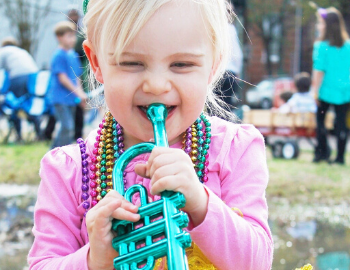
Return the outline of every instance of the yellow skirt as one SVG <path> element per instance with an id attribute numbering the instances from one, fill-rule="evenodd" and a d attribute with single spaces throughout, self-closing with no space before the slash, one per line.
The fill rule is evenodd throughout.
<path id="1" fill-rule="evenodd" d="M 217 270 L 217 269 L 205 256 L 201 251 L 197 245 L 192 242 L 192 244 L 190 248 L 186 249 L 186 255 L 188 260 L 189 268 L 191 270 Z M 161 258 L 156 261 L 156 264 L 154 270 L 168 270 L 167 265 L 166 258 Z M 297 268 L 296 270 L 312 270 L 313 268 L 309 263 L 301 268 Z"/>
<path id="2" fill-rule="evenodd" d="M 191 247 L 186 249 L 186 254 L 188 262 L 189 268 L 191 270 L 217 270 L 217 269 L 205 256 L 201 251 L 197 245 L 192 242 L 192 243 Z M 166 258 L 162 258 L 157 260 L 154 270 L 167 270 L 167 267 Z"/>

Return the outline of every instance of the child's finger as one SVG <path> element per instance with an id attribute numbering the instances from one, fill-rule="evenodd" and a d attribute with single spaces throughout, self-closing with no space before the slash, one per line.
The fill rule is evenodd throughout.
<path id="1" fill-rule="evenodd" d="M 136 214 L 138 210 L 138 207 L 127 201 L 122 197 L 120 198 L 109 197 L 108 199 L 107 196 L 104 199 L 99 202 L 99 208 L 95 208 L 95 207 L 90 211 L 88 213 L 87 219 L 88 223 L 92 222 L 97 223 L 97 226 L 105 227 L 110 221 L 110 219 L 115 211 L 118 209 L 125 209 L 125 211 L 127 211 L 132 214 Z"/>
<path id="2" fill-rule="evenodd" d="M 149 167 L 153 162 L 153 160 L 157 157 L 162 154 L 169 153 L 173 153 L 174 151 L 175 150 L 170 148 L 164 147 L 154 147 L 152 151 L 150 156 L 147 162 L 148 166 L 148 170 L 149 168 Z"/>
<path id="3" fill-rule="evenodd" d="M 152 163 L 148 162 L 150 163 L 149 175 L 150 173 L 151 178 L 153 178 L 154 173 L 160 168 L 168 165 L 172 165 L 176 170 L 176 171 L 180 171 L 184 169 L 176 166 L 180 166 L 184 168 L 183 163 L 185 164 L 187 163 L 183 161 L 188 157 L 185 156 L 183 160 L 182 156 L 175 153 L 166 153 L 158 156 L 153 159 Z M 193 166 L 191 161 L 189 160 L 187 161 L 188 165 L 189 163 L 191 167 Z"/>
<path id="4" fill-rule="evenodd" d="M 138 207 L 125 200 L 118 199 L 112 198 L 104 198 L 101 202 L 105 199 L 106 204 L 97 209 L 94 215 L 95 218 L 92 217 L 95 221 L 96 226 L 104 227 L 109 223 L 112 217 L 120 219 L 124 219 L 130 221 L 137 221 L 141 217 L 137 213 Z"/>
<path id="5" fill-rule="evenodd" d="M 137 212 L 138 208 L 138 207 L 134 205 L 130 202 L 126 200 L 125 199 L 125 198 L 116 191 L 115 190 L 111 190 L 94 208 L 95 209 L 97 209 L 106 205 L 110 203 L 110 201 L 119 200 L 121 200 L 123 207 L 124 208 L 128 207 L 128 210 L 135 212 Z"/>
<path id="6" fill-rule="evenodd" d="M 147 173 L 147 169 L 148 165 L 146 164 L 137 164 L 134 169 L 135 169 L 135 173 L 144 178 L 150 178 L 150 177 Z"/>
<path id="7" fill-rule="evenodd" d="M 152 175 L 150 184 L 151 186 L 158 180 L 167 176 L 174 176 L 178 174 L 185 169 L 182 166 L 181 168 L 181 163 L 176 162 L 174 163 L 166 164 L 162 166 L 159 166 L 155 171 L 151 170 Z"/>
<path id="8" fill-rule="evenodd" d="M 166 190 L 173 191 L 177 191 L 181 192 L 182 191 L 178 190 L 179 186 L 179 181 L 176 179 L 177 177 L 178 176 L 170 175 L 162 178 L 155 182 L 154 183 L 151 187 L 150 191 L 152 195 L 158 195 L 162 192 Z"/>
<path id="9" fill-rule="evenodd" d="M 121 208 L 122 208 L 126 210 L 131 212 L 136 213 L 138 212 L 138 206 L 124 199 L 122 202 L 122 204 Z"/>
<path id="10" fill-rule="evenodd" d="M 126 210 L 126 209 L 120 207 L 113 212 L 111 216 L 112 217 L 116 219 L 123 220 L 131 221 L 132 222 L 136 222 L 140 219 L 140 215 Z"/>
<path id="11" fill-rule="evenodd" d="M 104 206 L 109 203 L 109 200 L 112 199 L 120 199 L 120 200 L 124 199 L 124 197 L 120 195 L 117 191 L 113 190 L 112 190 L 102 199 L 104 200 L 100 200 L 98 204 L 93 208 L 96 209 L 97 209 Z"/>
<path id="12" fill-rule="evenodd" d="M 120 200 L 114 200 L 110 201 L 105 205 L 104 205 L 98 209 L 95 209 L 94 215 L 91 217 L 88 212 L 87 220 L 91 220 L 90 219 L 94 220 L 95 226 L 99 227 L 103 227 L 110 222 L 110 218 L 116 209 L 120 208 L 121 204 L 122 206 L 122 201 Z M 92 213 L 91 211 L 90 214 Z"/>

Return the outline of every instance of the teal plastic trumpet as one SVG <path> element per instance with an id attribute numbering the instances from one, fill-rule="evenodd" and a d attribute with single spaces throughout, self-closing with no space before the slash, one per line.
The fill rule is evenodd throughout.
<path id="1" fill-rule="evenodd" d="M 117 236 L 112 240 L 112 246 L 120 255 L 114 259 L 114 266 L 116 270 L 137 270 L 135 269 L 149 270 L 154 269 L 156 259 L 166 256 L 169 270 L 188 270 L 185 254 L 185 249 L 191 245 L 191 240 L 190 235 L 181 229 L 188 226 L 189 220 L 187 214 L 178 210 L 185 206 L 186 201 L 183 194 L 170 191 L 165 191 L 161 193 L 161 199 L 151 203 L 148 202 L 148 196 L 146 188 L 141 185 L 136 185 L 132 186 L 124 193 L 123 172 L 129 162 L 138 155 L 145 153 L 150 153 L 155 146 L 168 147 L 168 142 L 165 127 L 165 121 L 167 117 L 167 108 L 162 104 L 151 104 L 147 111 L 147 115 L 153 126 L 155 143 L 140 143 L 128 149 L 118 160 L 114 167 L 112 176 L 113 182 L 113 188 L 125 197 L 125 199 L 131 202 L 134 194 L 139 192 L 141 200 L 141 206 L 139 207 L 140 221 L 135 223 L 123 220 L 113 220 L 112 225 L 112 230 L 116 232 Z"/>

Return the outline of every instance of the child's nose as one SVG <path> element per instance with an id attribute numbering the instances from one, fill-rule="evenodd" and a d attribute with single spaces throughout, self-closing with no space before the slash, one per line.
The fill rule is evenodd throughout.
<path id="1" fill-rule="evenodd" d="M 170 81 L 167 78 L 165 74 L 158 73 L 149 73 L 143 84 L 143 91 L 146 93 L 150 93 L 156 95 L 160 95 L 167 92 L 171 91 L 172 86 Z"/>

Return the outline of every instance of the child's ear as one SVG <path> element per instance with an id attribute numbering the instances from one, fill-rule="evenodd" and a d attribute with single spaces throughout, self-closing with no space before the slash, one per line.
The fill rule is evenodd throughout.
<path id="1" fill-rule="evenodd" d="M 87 40 L 86 39 L 83 43 L 83 48 L 88 59 L 90 63 L 91 68 L 94 74 L 95 74 L 95 78 L 102 84 L 104 83 L 102 74 L 101 69 L 99 65 L 98 59 L 91 42 Z"/>
<path id="2" fill-rule="evenodd" d="M 208 82 L 208 84 L 211 84 L 214 76 L 215 75 L 222 60 L 221 61 L 221 56 L 220 58 L 216 60 L 213 64 L 209 77 Z"/>

